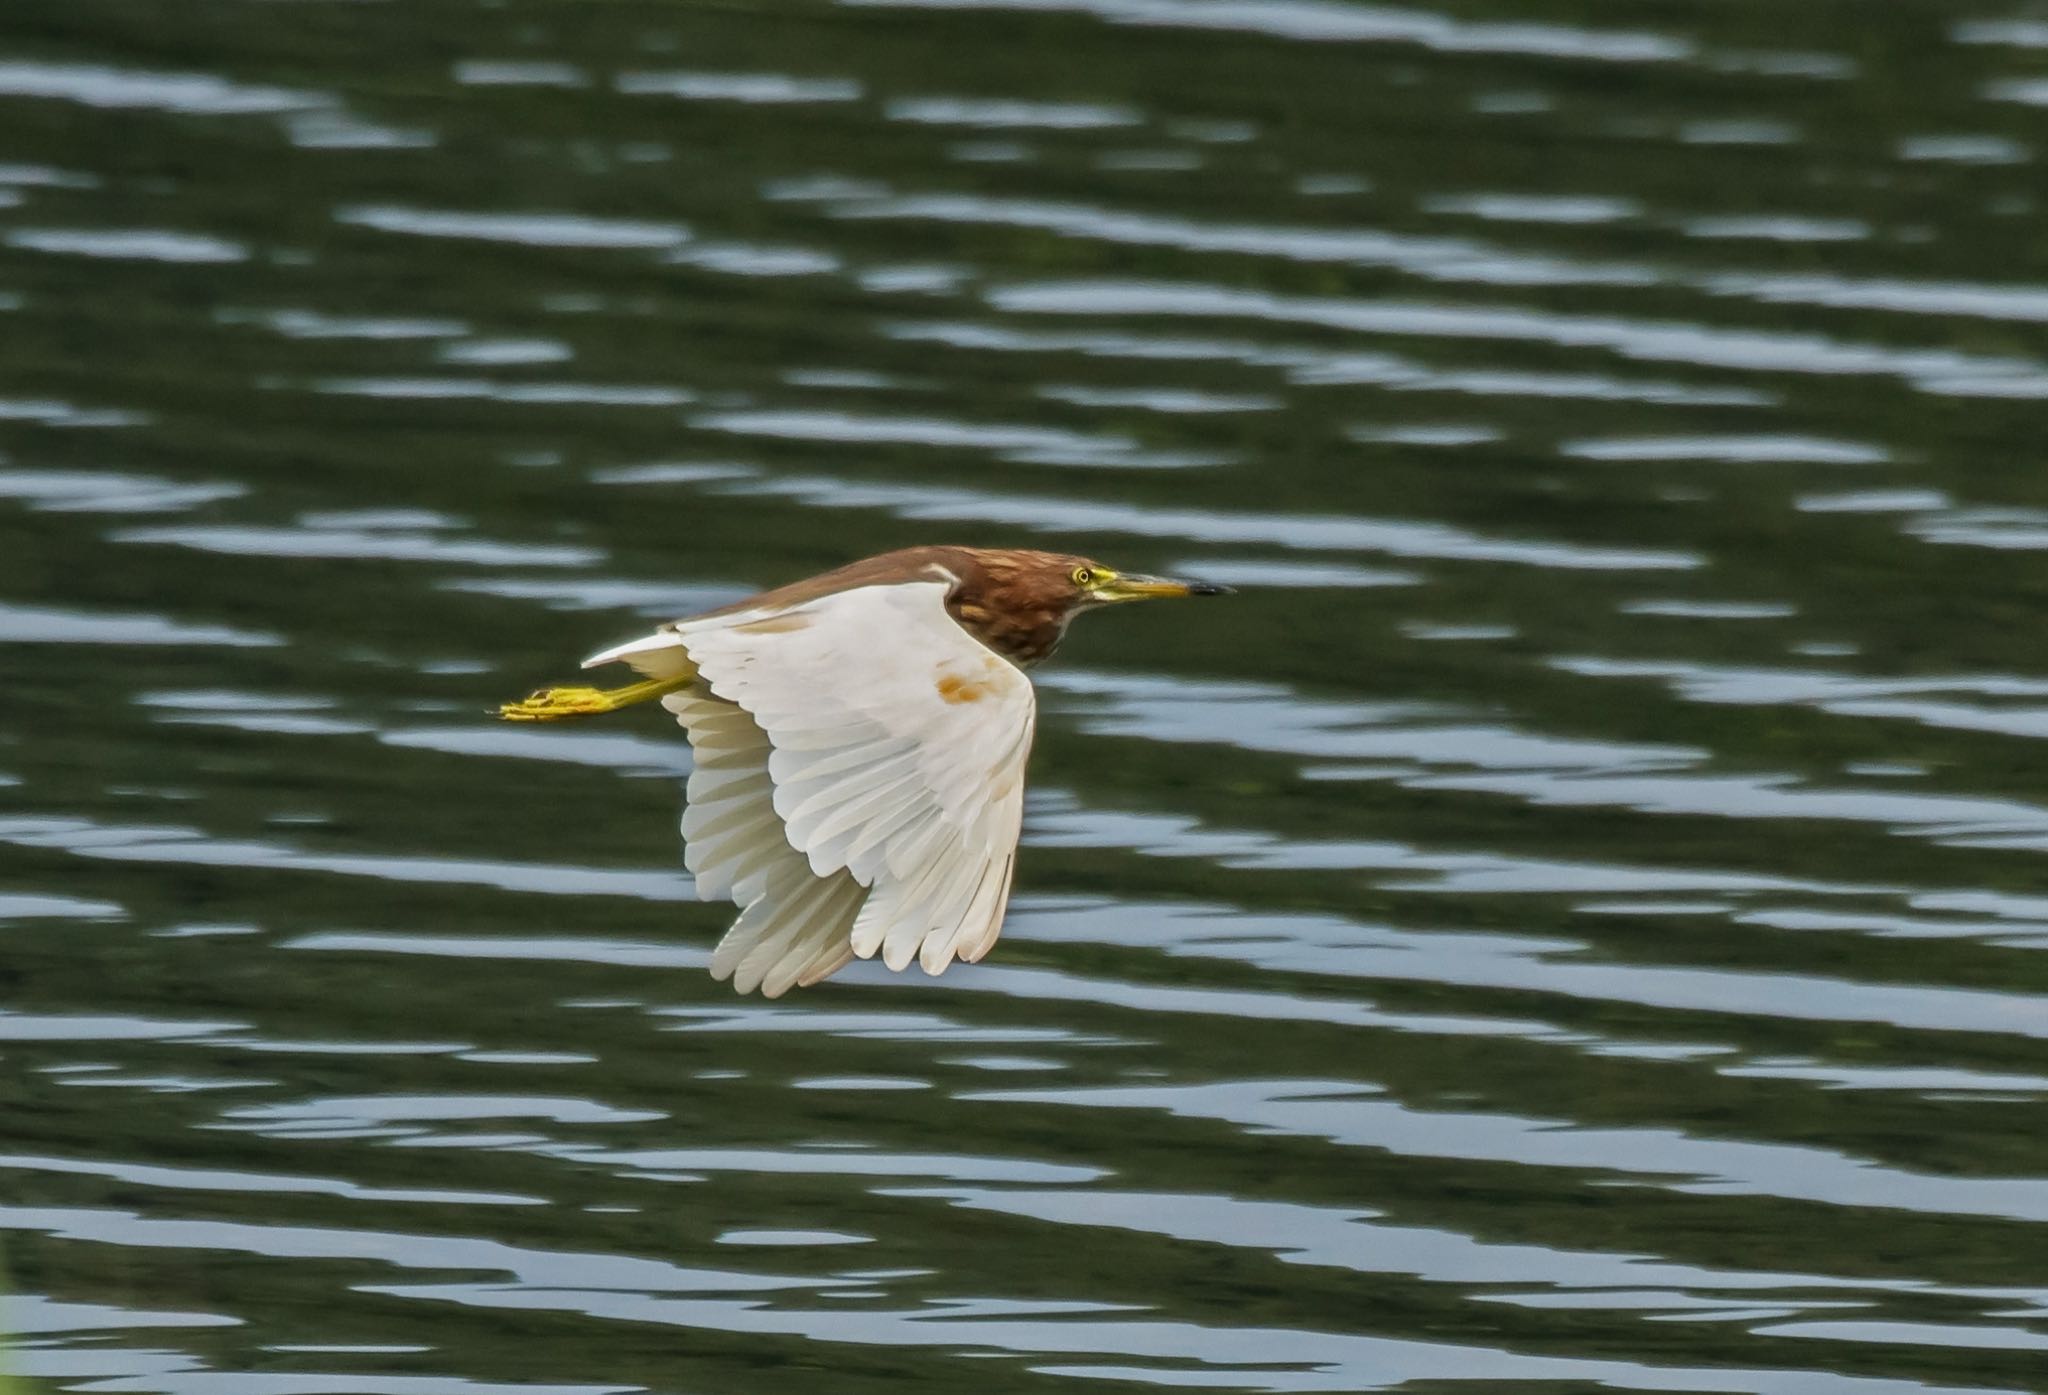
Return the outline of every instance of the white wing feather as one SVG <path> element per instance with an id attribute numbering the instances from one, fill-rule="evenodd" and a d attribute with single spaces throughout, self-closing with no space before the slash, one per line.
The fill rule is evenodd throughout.
<path id="1" fill-rule="evenodd" d="M 688 657 L 679 636 L 671 630 L 664 629 L 654 634 L 618 645 L 590 656 L 583 661 L 582 667 L 586 669 L 621 660 L 648 677 L 663 678 L 682 676 L 688 669 Z"/>
<path id="2" fill-rule="evenodd" d="M 956 957 L 978 960 L 1000 932 L 1021 824 L 1025 768 L 1035 720 L 1035 697 L 1024 673 L 965 634 L 946 612 L 941 583 L 859 587 L 769 615 L 745 614 L 680 623 L 673 629 L 702 678 L 699 685 L 663 699 L 689 730 L 703 779 L 692 773 L 684 831 L 702 895 L 728 895 L 747 908 L 714 958 L 714 972 L 729 966 L 743 992 L 756 971 L 764 988 L 824 977 L 854 953 L 902 968 L 914 958 L 935 975 Z"/>
<path id="3" fill-rule="evenodd" d="M 682 823 L 686 866 L 694 874 L 700 899 L 729 899 L 744 909 L 713 952 L 711 971 L 717 979 L 732 978 L 736 990 L 778 997 L 794 984 L 815 982 L 842 966 L 851 955 L 850 928 L 867 896 L 867 889 L 843 871 L 821 878 L 814 875 L 808 860 L 788 843 L 773 804 L 767 736 L 745 711 L 697 686 L 662 698 L 687 731 L 695 755 Z"/>

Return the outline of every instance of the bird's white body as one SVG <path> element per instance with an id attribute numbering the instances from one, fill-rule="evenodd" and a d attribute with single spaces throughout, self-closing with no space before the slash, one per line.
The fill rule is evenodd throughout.
<path id="1" fill-rule="evenodd" d="M 986 955 L 1001 930 L 1021 826 L 1025 771 L 1035 723 L 1035 692 L 1023 671 L 969 635 L 946 611 L 947 582 L 935 579 L 855 587 L 784 607 L 751 609 L 678 622 L 649 637 L 592 656 L 584 666 L 622 660 L 652 679 L 695 679 L 660 699 L 684 727 L 695 754 L 681 830 L 700 898 L 731 900 L 742 912 L 713 952 L 712 973 L 769 996 L 823 979 L 857 956 L 881 955 L 892 969 L 916 959 L 929 974 Z"/>

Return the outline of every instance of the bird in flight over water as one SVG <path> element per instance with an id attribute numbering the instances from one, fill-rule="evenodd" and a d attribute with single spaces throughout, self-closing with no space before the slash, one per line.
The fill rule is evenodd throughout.
<path id="1" fill-rule="evenodd" d="M 596 715 L 655 698 L 677 717 L 694 751 L 681 830 L 700 899 L 728 899 L 742 911 L 713 952 L 712 975 L 770 997 L 826 979 L 858 954 L 900 970 L 915 959 L 934 976 L 956 959 L 978 962 L 994 944 L 1004 918 L 1021 827 L 1025 768 L 1033 736 L 1036 697 L 1025 669 L 1053 653 L 1077 613 L 1120 602 L 1225 593 L 1225 586 L 1116 572 L 1085 558 L 1041 551 L 933 546 L 886 553 L 658 628 L 653 635 L 594 654 L 583 667 L 626 662 L 643 680 L 619 688 L 553 687 L 498 709 L 506 721 L 551 721 Z"/>

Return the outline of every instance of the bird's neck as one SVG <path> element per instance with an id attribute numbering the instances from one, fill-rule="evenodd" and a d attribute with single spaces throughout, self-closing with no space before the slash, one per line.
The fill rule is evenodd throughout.
<path id="1" fill-rule="evenodd" d="M 981 644 L 1020 667 L 1028 667 L 1049 657 L 1063 640 L 1066 630 L 1066 617 L 1024 620 L 998 613 L 971 601 L 948 598 L 947 609 L 957 623 Z"/>

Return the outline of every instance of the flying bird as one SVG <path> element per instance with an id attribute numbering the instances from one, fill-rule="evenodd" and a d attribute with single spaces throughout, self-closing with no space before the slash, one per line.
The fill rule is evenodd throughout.
<path id="1" fill-rule="evenodd" d="M 1025 670 L 1054 652 L 1074 615 L 1129 601 L 1225 593 L 1223 585 L 1119 573 L 1086 558 L 1040 551 L 931 546 L 878 555 L 657 629 L 654 634 L 594 654 L 584 668 L 623 661 L 643 678 L 620 688 L 552 687 L 498 709 L 506 721 L 551 721 L 595 715 L 656 698 L 675 715 L 694 751 L 681 830 L 699 898 L 729 900 L 742 910 L 713 952 L 712 975 L 770 997 L 823 980 L 857 957 L 881 956 L 893 971 L 917 960 L 929 975 L 985 956 L 1001 931 L 1021 828 L 1025 770 L 1035 724 L 1035 694 Z"/>

